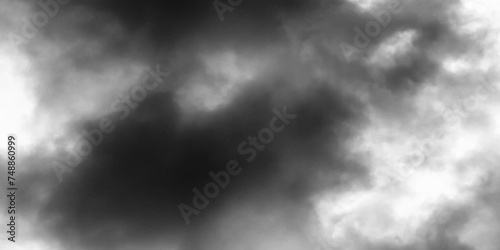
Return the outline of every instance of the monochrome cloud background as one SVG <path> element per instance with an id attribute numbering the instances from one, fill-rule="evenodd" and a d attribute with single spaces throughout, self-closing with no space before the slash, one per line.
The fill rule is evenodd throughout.
<path id="1" fill-rule="evenodd" d="M 5 94 L 0 110 L 6 122 L 1 125 L 2 135 L 13 133 L 19 137 L 19 212 L 18 243 L 0 239 L 1 249 L 314 249 L 318 246 L 343 249 L 496 249 L 499 244 L 500 214 L 498 155 L 500 92 L 494 91 L 471 112 L 456 115 L 457 123 L 450 125 L 443 116 L 446 110 L 457 110 L 482 85 L 498 87 L 498 22 L 493 18 L 500 5 L 489 1 L 400 1 L 401 9 L 361 53 L 348 64 L 339 44 L 343 42 L 353 44 L 356 26 L 362 29 L 380 11 L 388 8 L 389 1 L 320 0 L 306 1 L 244 1 L 220 20 L 210 1 L 70 1 L 26 44 L 13 48 L 6 35 L 10 32 L 21 34 L 22 18 L 41 10 L 34 1 L 2 1 L 0 30 L 6 39 L 0 41 L 0 73 Z M 111 117 L 116 128 L 60 184 L 50 165 L 55 160 L 62 160 L 80 137 L 80 131 L 97 128 L 101 117 Z M 192 216 L 190 226 L 185 224 L 177 205 L 191 202 L 194 187 L 200 189 L 210 180 L 209 171 L 222 171 L 229 160 L 237 160 L 243 169 L 199 215 Z M 122 99 L 145 75 L 145 67 L 157 65 L 171 74 L 123 121 L 110 111 L 113 101 Z M 239 144 L 269 124 L 274 109 L 285 107 L 298 117 L 249 163 L 237 150 Z M 393 181 L 393 173 L 399 173 L 402 160 L 421 149 L 424 141 L 440 129 L 445 132 L 413 174 L 400 181 Z M 7 221 L 6 209 L 1 209 L 2 221 Z M 6 199 L 0 199 L 0 206 L 6 207 Z M 3 173 L 0 183 L 7 185 Z"/>

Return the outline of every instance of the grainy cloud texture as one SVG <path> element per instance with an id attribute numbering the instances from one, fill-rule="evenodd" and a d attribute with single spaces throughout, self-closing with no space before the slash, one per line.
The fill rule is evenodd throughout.
<path id="1" fill-rule="evenodd" d="M 295 0 L 252 1 L 248 0 L 137 1 L 111 0 L 0 0 L 0 74 L 2 81 L 1 167 L 0 182 L 6 193 L 0 201 L 1 249 L 80 250 L 108 249 L 235 250 L 265 249 L 434 250 L 499 250 L 500 241 L 500 171 L 499 167 L 500 107 L 498 20 L 499 3 L 485 0 Z M 7 134 L 17 137 L 16 241 L 8 240 L 9 207 L 7 172 Z"/>

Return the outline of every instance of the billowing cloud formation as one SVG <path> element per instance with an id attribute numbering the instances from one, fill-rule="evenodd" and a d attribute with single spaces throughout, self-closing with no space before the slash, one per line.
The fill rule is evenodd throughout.
<path id="1" fill-rule="evenodd" d="M 499 121 L 495 115 L 498 105 L 496 26 L 485 15 L 499 7 L 475 1 L 325 1 L 140 1 L 73 1 L 63 4 L 35 36 L 13 50 L 9 40 L 2 43 L 7 64 L 17 65 L 0 72 L 18 85 L 8 83 L 6 88 L 24 102 L 18 113 L 5 111 L 15 126 L 5 127 L 6 132 L 16 131 L 26 142 L 23 168 L 19 172 L 23 192 L 20 196 L 20 224 L 34 223 L 31 229 L 20 227 L 18 249 L 180 249 L 411 249 L 496 249 L 500 228 L 499 219 L 497 154 Z M 102 135 L 102 141 L 59 182 L 51 167 L 55 160 L 67 165 L 67 158 L 82 139 L 81 131 L 97 131 L 103 118 L 109 118 L 115 129 Z M 229 183 L 205 207 L 199 209 L 192 199 L 214 179 L 209 173 L 225 171 L 229 161 L 237 162 L 242 172 L 230 177 Z M 43 8 L 27 0 L 18 4 L 6 3 L 13 11 L 4 18 L 3 31 L 22 35 L 22 16 L 30 17 Z M 270 126 L 272 119 L 284 129 L 274 133 L 270 143 L 254 146 L 255 155 L 243 152 L 242 142 L 250 149 L 252 137 Z M 156 88 L 146 91 L 144 99 L 134 98 L 135 91 L 157 66 L 166 74 Z M 197 210 L 186 223 L 178 204 L 185 204 Z M 288 123 L 276 118 L 276 112 L 296 114 Z"/>

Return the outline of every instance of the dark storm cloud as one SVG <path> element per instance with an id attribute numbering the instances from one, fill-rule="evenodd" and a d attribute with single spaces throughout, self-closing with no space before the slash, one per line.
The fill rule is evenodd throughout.
<path id="1" fill-rule="evenodd" d="M 125 1 L 92 1 L 74 0 L 61 7 L 58 12 L 45 27 L 39 30 L 40 35 L 28 44 L 26 49 L 36 66 L 33 73 L 43 82 L 37 89 L 37 96 L 42 108 L 52 109 L 63 104 L 71 93 L 80 89 L 81 79 L 68 77 L 74 72 L 91 75 L 105 72 L 110 68 L 130 62 L 168 66 L 170 70 L 187 70 L 180 65 L 197 59 L 199 53 L 223 49 L 253 50 L 260 47 L 265 48 L 286 43 L 287 39 L 282 28 L 282 19 L 292 16 L 301 15 L 302 10 L 312 8 L 314 2 L 294 1 L 245 1 L 232 12 L 225 12 L 226 21 L 220 21 L 211 1 Z M 93 81 L 92 84 L 105 85 Z M 50 50 L 51 45 L 57 48 Z M 32 8 L 39 10 L 36 5 Z"/>
<path id="2" fill-rule="evenodd" d="M 66 7 L 71 10 L 80 9 L 84 12 L 87 20 L 79 24 L 79 31 L 85 31 L 86 35 L 99 35 L 106 27 L 99 26 L 107 18 L 115 18 L 123 30 L 117 34 L 116 40 L 126 44 L 134 40 L 134 36 L 140 36 L 140 39 L 147 41 L 147 47 L 141 47 L 141 53 L 148 52 L 148 57 L 154 57 L 160 52 L 166 50 L 172 50 L 186 42 L 206 43 L 210 46 L 225 46 L 235 42 L 239 45 L 255 42 L 265 44 L 271 39 L 280 38 L 281 19 L 288 16 L 298 15 L 304 10 L 309 8 L 313 5 L 313 1 L 286 1 L 282 0 L 264 1 L 245 1 L 233 11 L 225 13 L 226 20 L 221 23 L 211 1 L 205 0 L 183 1 L 179 0 L 162 2 L 153 0 L 141 1 L 120 1 L 116 0 L 102 1 L 92 0 L 82 1 L 74 0 Z M 126 48 L 129 53 L 137 47 L 131 48 L 125 45 L 119 46 L 108 47 L 112 51 Z M 45 29 L 48 34 L 57 30 Z M 116 34 L 107 34 L 112 36 Z"/>
<path id="3" fill-rule="evenodd" d="M 301 237 L 300 227 L 305 224 L 311 210 L 309 199 L 317 192 L 342 186 L 368 186 L 366 168 L 345 158 L 348 153 L 343 145 L 364 121 L 362 104 L 331 84 L 316 80 L 309 71 L 302 76 L 310 86 L 300 88 L 287 82 L 287 70 L 280 68 L 279 74 L 263 76 L 246 86 L 222 108 L 212 112 L 201 112 L 193 124 L 185 122 L 174 91 L 153 93 L 124 121 L 116 120 L 116 128 L 55 190 L 41 213 L 42 227 L 69 249 L 114 249 L 134 243 L 148 245 L 164 241 L 180 245 L 182 249 L 227 249 L 216 245 L 218 235 L 212 231 L 227 210 L 242 204 L 263 213 L 281 209 L 277 231 L 293 227 Z M 75 44 L 80 40 L 97 43 L 98 52 L 91 53 L 76 46 L 50 59 L 37 58 L 36 53 L 30 54 L 39 62 L 36 71 L 44 81 L 36 96 L 43 109 L 58 109 L 52 102 L 61 96 L 60 85 L 80 84 L 76 79 L 69 84 L 63 80 L 74 69 L 92 72 L 106 71 L 108 65 L 129 60 L 157 63 L 167 61 L 176 86 L 182 86 L 192 74 L 207 70 L 198 59 L 201 52 L 234 49 L 258 53 L 275 45 L 288 49 L 295 41 L 301 46 L 312 39 L 315 43 L 315 58 L 339 73 L 337 81 L 370 82 L 376 88 L 388 88 L 396 93 L 417 88 L 439 70 L 436 55 L 426 51 L 433 50 L 440 56 L 455 52 L 465 47 L 447 23 L 408 14 L 430 10 L 439 14 L 446 8 L 441 5 L 407 5 L 404 13 L 394 18 L 378 39 L 373 39 L 368 51 L 374 50 L 388 37 L 407 28 L 416 29 L 418 37 L 409 53 L 401 57 L 396 65 L 381 71 L 379 78 L 369 74 L 370 69 L 378 67 L 357 62 L 347 65 L 338 50 L 338 42 L 345 41 L 351 42 L 354 35 L 352 28 L 356 25 L 362 26 L 373 18 L 367 13 L 363 13 L 343 1 L 245 1 L 231 12 L 226 12 L 224 22 L 220 21 L 211 1 L 123 1 L 73 0 L 55 21 L 43 30 L 44 38 L 60 46 Z M 190 204 L 193 197 L 192 187 L 200 189 L 211 179 L 208 173 L 222 171 L 229 160 L 238 160 L 244 172 L 231 178 L 231 183 L 197 216 L 191 216 L 192 224 L 186 226 L 177 206 L 180 202 Z M 237 151 L 238 145 L 250 135 L 256 135 L 260 129 L 267 127 L 274 107 L 280 110 L 285 106 L 298 117 L 281 133 L 275 135 L 275 140 L 248 165 Z M 291 20 L 301 23 L 317 13 L 323 14 L 324 18 L 311 21 L 316 30 L 307 27 L 302 30 L 295 23 L 289 33 L 285 32 L 284 24 Z M 91 120 L 74 126 L 73 130 L 98 128 L 98 120 Z M 280 64 L 297 66 L 299 58 L 291 56 L 277 59 Z M 435 246 L 461 246 L 447 241 L 436 240 Z M 234 222 L 238 231 L 249 226 Z M 329 6 L 331 13 L 319 8 Z M 336 49 L 329 48 L 334 40 Z"/>
<path id="4" fill-rule="evenodd" d="M 261 207 L 265 211 L 292 204 L 298 207 L 309 207 L 308 198 L 316 191 L 338 185 L 350 179 L 363 178 L 364 169 L 355 163 L 344 160 L 341 145 L 351 131 L 346 126 L 359 115 L 360 104 L 338 93 L 323 83 L 309 83 L 319 86 L 302 93 L 278 76 L 262 79 L 243 90 L 225 109 L 197 116 L 196 126 L 182 124 L 180 110 L 170 93 L 151 94 L 125 121 L 116 124 L 117 128 L 57 189 L 43 213 L 44 225 L 51 229 L 53 236 L 63 241 L 68 247 L 88 249 L 105 249 L 128 245 L 132 242 L 147 245 L 161 239 L 183 245 L 182 249 L 200 249 L 206 242 L 207 227 L 214 226 L 213 218 L 225 208 L 233 206 L 236 198 L 241 196 L 253 201 L 251 207 Z M 228 12 L 223 24 L 209 1 L 189 3 L 178 1 L 167 5 L 150 2 L 124 2 L 116 3 L 85 2 L 94 11 L 115 17 L 127 39 L 117 42 L 125 45 L 109 52 L 107 44 L 97 57 L 89 57 L 75 49 L 65 56 L 77 65 L 96 68 L 91 61 L 111 57 L 123 57 L 140 55 L 129 44 L 137 35 L 142 42 L 140 47 L 148 60 L 164 60 L 165 55 L 173 55 L 172 64 L 177 70 L 171 77 L 181 81 L 190 74 L 205 69 L 196 61 L 197 53 L 210 49 L 231 48 L 257 50 L 260 45 L 286 44 L 286 39 L 279 23 L 284 13 L 293 14 L 305 5 L 289 2 L 244 3 L 233 12 Z M 209 171 L 222 171 L 229 160 L 238 160 L 244 169 L 244 173 L 232 178 L 231 183 L 199 216 L 192 216 L 192 224 L 187 228 L 177 206 L 180 202 L 191 205 L 194 187 L 200 189 L 210 180 Z M 237 153 L 237 146 L 250 135 L 254 135 L 268 124 L 273 108 L 281 109 L 284 105 L 300 117 L 281 134 L 250 164 L 244 164 L 244 158 Z M 292 223 L 303 224 L 311 211 L 307 209 L 295 209 L 283 213 L 282 224 Z M 78 34 L 84 38 L 93 37 L 91 31 L 103 36 L 100 28 L 90 28 L 88 32 Z M 93 129 L 97 123 L 90 121 L 81 128 Z"/>
<path id="5" fill-rule="evenodd" d="M 198 226 L 210 222 L 211 216 L 232 197 L 247 196 L 269 189 L 274 191 L 256 200 L 259 204 L 284 202 L 273 201 L 274 197 L 294 201 L 298 204 L 304 204 L 311 193 L 338 184 L 341 176 L 353 171 L 363 174 L 363 169 L 355 164 L 342 159 L 341 138 L 346 135 L 336 135 L 331 128 L 348 133 L 345 124 L 355 118 L 359 105 L 337 94 L 325 85 L 301 95 L 306 96 L 299 101 L 290 98 L 281 103 L 273 101 L 273 92 L 282 91 L 295 92 L 286 84 L 277 84 L 261 83 L 248 88 L 224 109 L 197 117 L 197 122 L 204 125 L 180 126 L 178 109 L 169 94 L 160 94 L 149 97 L 126 121 L 116 124 L 117 128 L 61 185 L 55 193 L 43 216 L 56 235 L 64 239 L 70 239 L 69 244 L 77 243 L 94 248 L 113 246 L 124 240 L 146 240 L 161 237 L 167 238 L 184 231 L 196 231 Z M 243 167 L 243 173 L 233 178 L 230 185 L 198 216 L 192 216 L 193 225 L 186 226 L 177 206 L 181 202 L 190 204 L 193 196 L 192 187 L 200 189 L 211 180 L 208 173 L 223 170 L 228 160 L 237 160 Z M 246 165 L 244 156 L 237 154 L 237 147 L 249 135 L 255 135 L 260 129 L 265 127 L 272 116 L 272 108 L 284 106 L 300 117 L 281 134 L 277 134 L 274 142 L 258 155 L 255 161 Z M 291 164 L 297 159 L 308 165 L 295 166 Z M 318 174 L 331 176 L 329 183 Z M 120 236 L 111 237 L 116 230 L 123 232 Z M 187 241 L 194 241 L 188 234 Z M 140 119 L 149 115 L 152 119 Z M 198 249 L 194 246 L 185 249 Z M 78 235 L 75 239 L 70 235 Z"/>

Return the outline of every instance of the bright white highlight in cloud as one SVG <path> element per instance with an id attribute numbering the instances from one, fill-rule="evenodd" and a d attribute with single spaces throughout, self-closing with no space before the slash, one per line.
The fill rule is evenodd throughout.
<path id="1" fill-rule="evenodd" d="M 499 118 L 498 113 L 500 98 L 497 91 L 484 101 L 466 117 L 461 117 L 458 123 L 452 126 L 444 126 L 446 135 L 426 156 L 425 162 L 410 175 L 395 183 L 388 182 L 397 169 L 402 167 L 401 161 L 413 153 L 431 134 L 444 125 L 442 114 L 444 108 L 454 104 L 463 104 L 467 98 L 474 96 L 478 82 L 467 82 L 461 75 L 488 75 L 487 72 L 495 72 L 499 61 L 498 56 L 497 41 L 489 38 L 483 41 L 493 45 L 485 48 L 492 53 L 484 56 L 473 55 L 469 58 L 449 58 L 441 62 L 444 71 L 434 79 L 437 84 L 426 84 L 414 98 L 405 103 L 410 120 L 398 121 L 402 117 L 393 118 L 383 115 L 386 111 L 376 106 L 371 106 L 369 114 L 370 125 L 353 140 L 352 153 L 368 156 L 360 159 L 373 173 L 374 181 L 371 188 L 354 191 L 350 190 L 339 194 L 325 194 L 317 199 L 316 210 L 324 231 L 327 235 L 336 232 L 358 235 L 362 239 L 372 242 L 410 243 L 420 241 L 421 229 L 443 209 L 448 205 L 461 206 L 478 203 L 478 195 L 490 171 L 500 174 L 499 168 L 485 167 L 481 160 L 470 162 L 478 155 L 490 152 L 491 142 L 498 139 Z M 411 51 L 412 44 L 419 34 L 413 30 L 405 30 L 390 37 L 377 48 L 368 60 L 371 65 L 388 69 L 397 66 L 397 58 Z M 489 233 L 479 237 L 476 232 L 483 232 L 487 229 L 480 223 L 486 223 L 489 210 L 473 213 L 473 218 L 463 231 L 460 240 L 480 249 L 495 249 L 491 242 L 497 241 Z M 499 7 L 499 3 L 484 1 L 482 8 L 474 8 L 473 12 L 466 11 L 462 14 L 474 22 L 465 21 L 456 28 L 476 34 L 478 27 L 487 30 L 493 34 L 498 34 L 498 22 L 489 20 L 493 15 L 485 13 L 485 9 L 493 10 Z M 341 239 L 343 246 L 350 246 L 358 244 L 352 235 Z M 457 83 L 449 83 L 446 74 L 457 75 Z M 500 228 L 498 224 L 486 227 L 498 232 Z M 477 237 L 487 239 L 489 245 L 482 243 Z M 470 10 L 470 3 L 464 3 L 464 10 Z M 370 3 L 359 4 L 363 8 L 369 8 Z M 493 73 L 490 80 L 497 79 Z M 362 98 L 369 102 L 371 98 Z M 386 98 L 394 98 L 390 95 Z"/>
<path id="2" fill-rule="evenodd" d="M 374 65 L 381 67 L 388 68 L 395 66 L 397 58 L 412 50 L 411 49 L 413 40 L 416 38 L 417 33 L 413 30 L 406 30 L 397 33 L 384 41 L 374 52 L 370 57 L 369 62 Z"/>
<path id="3" fill-rule="evenodd" d="M 28 150 L 39 142 L 41 134 L 38 133 L 36 125 L 34 126 L 33 120 L 36 102 L 35 102 L 32 88 L 33 84 L 33 80 L 26 72 L 31 72 L 28 59 L 24 57 L 20 54 L 8 49 L 4 50 L 0 49 L 0 76 L 2 80 L 2 91 L 4 94 L 0 101 L 0 113 L 4 115 L 4 119 L 0 126 L 0 131 L 2 131 L 2 136 L 12 133 L 23 134 L 23 143 L 24 150 Z M 10 48 L 8 44 L 2 43 L 0 46 L 2 48 Z"/>
<path id="4" fill-rule="evenodd" d="M 223 51 L 225 52 L 205 54 L 202 58 L 206 71 L 193 76 L 188 82 L 185 87 L 180 90 L 179 94 L 181 97 L 179 101 L 186 112 L 190 113 L 194 111 L 212 111 L 228 103 L 244 84 L 249 83 L 265 69 L 269 63 L 265 56 L 253 56 L 238 54 L 233 51 Z"/>
<path id="5" fill-rule="evenodd" d="M 377 4 L 379 4 L 385 1 L 383 0 L 348 0 L 352 3 L 353 3 L 362 10 L 365 11 L 370 11 L 370 9 L 374 7 Z"/>

